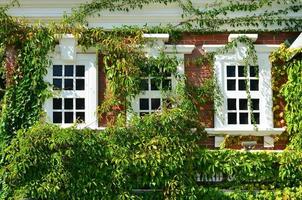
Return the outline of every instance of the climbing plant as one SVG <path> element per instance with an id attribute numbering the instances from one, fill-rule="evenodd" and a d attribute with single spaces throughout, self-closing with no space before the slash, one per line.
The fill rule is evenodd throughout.
<path id="1" fill-rule="evenodd" d="M 62 23 L 45 25 L 40 24 L 33 26 L 20 19 L 9 16 L 6 11 L 13 6 L 18 6 L 18 1 L 14 0 L 6 6 L 1 7 L 0 19 L 1 23 L 0 35 L 1 47 L 5 53 L 1 55 L 3 76 L 5 77 L 5 91 L 1 115 L 1 134 L 3 138 L 9 138 L 15 134 L 18 129 L 29 127 L 40 118 L 43 103 L 47 96 L 47 84 L 42 81 L 50 60 L 48 53 L 55 47 L 56 41 L 55 34 L 73 33 L 77 38 L 79 44 L 85 48 L 95 47 L 104 54 L 105 71 L 108 78 L 108 87 L 104 104 L 99 108 L 102 113 L 117 105 L 127 108 L 129 100 L 139 92 L 140 76 L 147 76 L 145 67 L 156 66 L 155 68 L 163 68 L 158 63 L 165 63 L 165 68 L 175 72 L 176 61 L 170 57 L 163 55 L 156 59 L 147 58 L 141 49 L 147 42 L 142 33 L 166 32 L 171 34 L 171 42 L 175 42 L 185 32 L 209 32 L 226 31 L 218 28 L 228 25 L 235 27 L 241 27 L 240 32 L 251 31 L 256 28 L 258 32 L 265 31 L 267 26 L 276 26 L 275 32 L 281 29 L 289 31 L 299 30 L 301 19 L 297 18 L 284 17 L 287 13 L 300 11 L 302 8 L 299 0 L 263 0 L 255 2 L 226 1 L 217 1 L 212 4 L 207 4 L 203 9 L 196 8 L 192 1 L 168 0 L 137 1 L 127 0 L 104 1 L 96 0 L 81 5 L 70 14 L 63 17 Z M 103 10 L 129 12 L 134 9 L 140 9 L 147 5 L 156 3 L 163 4 L 169 4 L 173 3 L 181 8 L 183 12 L 182 19 L 179 24 L 170 24 L 162 26 L 128 27 L 115 28 L 110 31 L 100 28 L 88 28 L 85 23 L 88 16 L 102 14 Z M 225 49 L 220 52 L 227 51 L 240 43 L 244 43 L 247 47 L 247 57 L 243 60 L 246 65 L 257 62 L 252 42 L 247 38 L 241 37 L 226 45 Z M 248 15 L 236 17 L 228 17 L 233 11 L 244 11 Z M 246 82 L 249 105 L 251 105 L 248 82 Z M 272 5 L 281 7 L 278 11 L 271 9 Z M 258 14 L 258 10 L 265 10 Z M 30 107 L 32 112 L 27 112 Z M 160 73 L 158 78 L 163 77 Z"/>

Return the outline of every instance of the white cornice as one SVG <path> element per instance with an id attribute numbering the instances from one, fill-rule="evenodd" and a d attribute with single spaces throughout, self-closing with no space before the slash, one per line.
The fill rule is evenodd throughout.
<path id="1" fill-rule="evenodd" d="M 291 48 L 302 48 L 302 33 L 300 33 L 300 34 L 292 44 L 290 47 Z"/>
<path id="2" fill-rule="evenodd" d="M 262 129 L 257 130 L 251 129 L 235 129 L 217 128 L 207 128 L 205 129 L 209 135 L 219 136 L 224 135 L 244 136 L 252 135 L 255 136 L 265 136 L 278 135 L 282 134 L 285 130 L 284 128 L 280 128 Z"/>
<path id="3" fill-rule="evenodd" d="M 280 45 L 263 44 L 259 45 L 255 44 L 257 45 L 254 45 L 256 51 L 259 52 L 268 52 L 268 53 L 273 51 L 279 48 Z M 220 45 L 212 44 L 214 45 L 208 44 L 204 45 L 201 47 L 207 52 L 214 52 L 218 50 L 220 48 L 222 48 L 226 45 Z"/>
<path id="4" fill-rule="evenodd" d="M 230 34 L 228 38 L 229 43 L 230 42 L 240 37 L 245 36 L 250 39 L 254 42 L 257 40 L 258 36 L 258 34 Z"/>
<path id="5" fill-rule="evenodd" d="M 195 47 L 195 45 L 165 45 L 165 47 L 164 51 L 168 53 L 172 53 L 187 54 L 191 54 Z"/>
<path id="6" fill-rule="evenodd" d="M 143 37 L 146 38 L 151 39 L 155 39 L 160 40 L 164 42 L 168 42 L 169 38 L 169 34 L 143 34 Z"/>

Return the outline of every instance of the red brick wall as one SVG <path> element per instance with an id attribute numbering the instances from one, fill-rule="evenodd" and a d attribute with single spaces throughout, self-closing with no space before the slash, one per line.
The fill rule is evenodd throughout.
<path id="1" fill-rule="evenodd" d="M 189 84 L 198 85 L 202 83 L 207 78 L 211 77 L 212 71 L 212 67 L 206 64 L 202 65 L 197 65 L 190 62 L 193 59 L 198 57 L 204 53 L 202 49 L 202 44 L 226 44 L 228 40 L 229 33 L 203 34 L 195 34 L 187 33 L 182 36 L 178 44 L 192 44 L 196 46 L 192 54 L 188 55 L 185 55 L 185 74 L 187 78 Z M 287 39 L 295 39 L 300 33 L 297 32 L 293 33 L 259 33 L 255 44 L 279 44 L 283 43 Z M 213 104 L 209 103 L 209 104 L 200 108 L 200 117 L 202 122 L 208 127 L 214 127 L 214 119 Z M 103 65 L 101 54 L 99 57 L 99 103 L 101 104 L 104 97 L 104 93 L 106 84 Z M 209 148 L 214 148 L 214 137 L 210 137 L 201 144 Z M 274 149 L 284 149 L 287 140 L 282 137 L 276 144 Z M 258 140 L 257 149 L 263 149 L 263 136 L 256 139 Z M 106 120 L 103 119 L 100 123 L 100 127 L 106 125 Z M 232 148 L 241 148 L 238 143 L 237 145 L 229 146 Z"/>

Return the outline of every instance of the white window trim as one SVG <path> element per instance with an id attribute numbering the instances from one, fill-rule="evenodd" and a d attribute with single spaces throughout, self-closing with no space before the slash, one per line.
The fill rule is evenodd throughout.
<path id="1" fill-rule="evenodd" d="M 164 53 L 171 54 L 171 57 L 175 55 L 178 60 L 180 60 L 179 64 L 177 67 L 177 73 L 180 75 L 184 75 L 185 71 L 184 70 L 184 55 L 187 54 L 191 54 L 195 47 L 195 45 L 165 45 L 164 42 L 168 41 L 169 35 L 167 34 L 145 34 L 144 37 L 153 39 L 152 45 L 150 46 L 146 46 L 144 50 L 146 52 L 146 56 L 151 57 L 157 57 L 162 50 Z M 133 98 L 131 102 L 131 107 L 134 113 L 138 113 L 140 112 L 139 105 L 139 99 L 142 98 L 148 98 L 149 100 L 152 98 L 160 98 L 161 100 L 161 106 L 162 104 L 162 100 L 164 96 L 160 90 L 152 91 L 148 90 L 150 91 L 145 91 L 140 93 L 140 94 Z M 177 83 L 177 79 L 172 75 L 171 80 L 172 78 L 172 89 L 170 92 L 176 91 L 175 90 Z M 132 113 L 131 112 L 127 112 L 127 120 L 131 119 L 132 115 Z M 151 106 L 149 102 L 149 107 Z M 148 109 L 151 110 L 151 108 Z"/>
<path id="2" fill-rule="evenodd" d="M 273 123 L 273 114 L 272 107 L 273 103 L 272 99 L 271 78 L 271 64 L 269 60 L 269 54 L 273 51 L 279 47 L 279 45 L 255 45 L 255 49 L 257 53 L 258 57 L 259 75 L 259 87 L 260 109 L 260 123 L 257 127 L 257 131 L 253 125 L 226 125 L 226 95 L 224 89 L 221 88 L 222 93 L 224 100 L 221 110 L 215 113 L 214 122 L 214 128 L 207 128 L 206 131 L 211 135 L 255 135 L 257 136 L 274 135 L 280 134 L 286 129 L 282 128 L 274 128 Z M 238 47 L 225 54 L 221 55 L 216 55 L 214 65 L 216 74 L 220 87 L 224 87 L 224 81 L 225 77 L 223 72 L 225 64 L 237 64 L 242 63 L 242 61 L 246 55 L 246 47 L 243 45 L 239 45 Z M 226 45 L 203 45 L 203 49 L 207 52 L 215 52 L 220 48 L 222 48 Z M 218 112 L 223 113 L 224 117 L 218 116 Z"/>
<path id="3" fill-rule="evenodd" d="M 52 63 L 44 80 L 52 84 L 53 75 L 52 66 L 55 65 L 85 65 L 85 90 L 81 91 L 61 91 L 54 90 L 54 96 L 46 101 L 44 105 L 44 109 L 47 115 L 47 119 L 51 124 L 53 121 L 53 111 L 52 98 L 85 98 L 85 123 L 81 123 L 77 124 L 77 128 L 88 128 L 97 129 L 98 127 L 97 109 L 98 103 L 98 97 L 97 93 L 98 87 L 98 72 L 97 55 L 95 49 L 90 49 L 84 53 L 76 46 L 76 42 L 72 35 L 64 35 L 60 41 L 60 45 L 56 46 L 55 51 L 51 55 L 52 59 Z M 65 124 L 62 120 L 62 123 L 58 125 L 64 128 L 69 127 L 75 125 L 69 123 Z"/>

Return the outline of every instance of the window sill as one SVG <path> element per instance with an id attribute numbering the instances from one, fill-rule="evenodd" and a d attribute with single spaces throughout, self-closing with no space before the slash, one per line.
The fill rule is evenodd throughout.
<path id="1" fill-rule="evenodd" d="M 267 136 L 278 135 L 282 134 L 285 130 L 285 128 L 266 128 L 268 129 L 259 128 L 257 131 L 253 129 L 236 129 L 218 128 L 206 128 L 205 130 L 207 131 L 208 135 L 215 136 L 224 135 L 243 136 L 251 135 L 256 136 Z"/>

